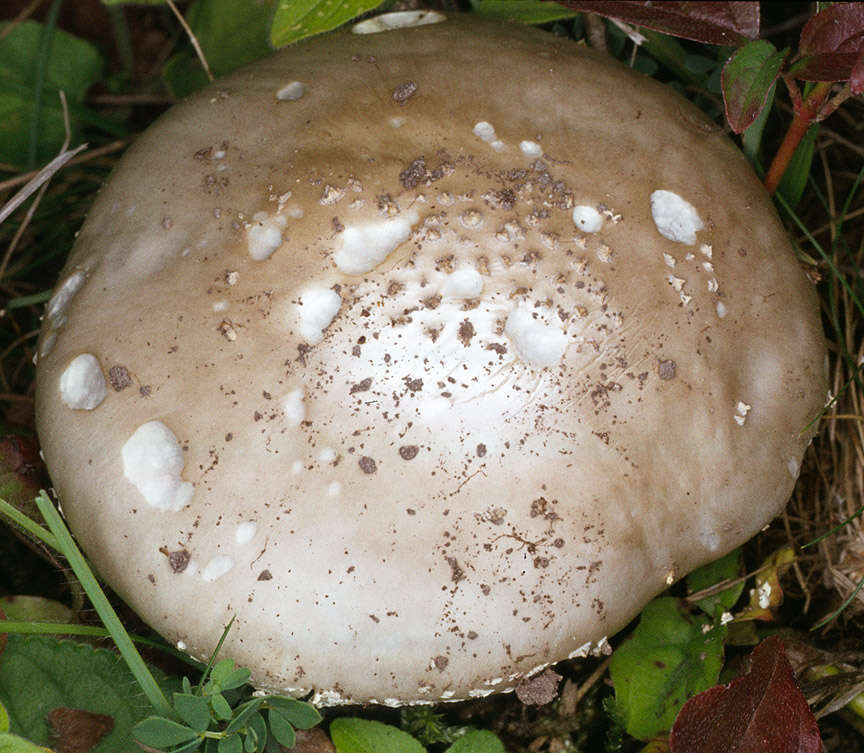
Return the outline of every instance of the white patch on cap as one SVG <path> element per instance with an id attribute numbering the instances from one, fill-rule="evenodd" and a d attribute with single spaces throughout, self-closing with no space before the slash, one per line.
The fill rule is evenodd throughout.
<path id="1" fill-rule="evenodd" d="M 716 312 L 719 318 L 724 318 L 727 314 L 727 307 L 722 301 L 718 301 L 716 305 Z"/>
<path id="2" fill-rule="evenodd" d="M 258 212 L 253 217 L 253 222 L 249 227 L 247 233 L 247 245 L 249 254 L 255 261 L 262 261 L 268 259 L 279 247 L 283 242 L 282 230 L 285 226 L 285 219 L 281 217 L 270 218 L 263 212 Z"/>
<path id="3" fill-rule="evenodd" d="M 282 400 L 282 409 L 288 424 L 294 427 L 299 427 L 306 417 L 306 412 L 303 389 L 299 388 L 288 393 Z"/>
<path id="4" fill-rule="evenodd" d="M 234 562 L 232 558 L 226 555 L 217 555 L 210 560 L 201 572 L 201 578 L 205 581 L 211 582 L 216 580 L 230 571 L 234 566 Z"/>
<path id="5" fill-rule="evenodd" d="M 257 531 L 257 523 L 250 521 L 239 524 L 235 530 L 235 540 L 238 545 L 244 545 L 253 539 Z"/>
<path id="6" fill-rule="evenodd" d="M 309 343 L 315 345 L 323 340 L 325 330 L 330 325 L 340 309 L 342 302 L 340 295 L 335 291 L 329 288 L 319 287 L 307 288 L 301 295 L 300 302 L 297 307 L 300 319 L 299 326 L 301 336 Z"/>
<path id="7" fill-rule="evenodd" d="M 700 539 L 702 543 L 709 551 L 713 552 L 718 550 L 720 545 L 720 535 L 715 531 L 708 530 L 700 533 Z"/>
<path id="8" fill-rule="evenodd" d="M 337 481 L 334 481 L 328 484 L 327 491 L 328 497 L 335 497 L 339 495 L 341 491 L 341 483 Z"/>
<path id="9" fill-rule="evenodd" d="M 572 216 L 573 221 L 583 232 L 594 233 L 598 232 L 602 229 L 603 223 L 603 216 L 595 208 L 585 205 L 580 205 L 573 208 Z"/>
<path id="10" fill-rule="evenodd" d="M 75 272 L 60 285 L 52 296 L 47 305 L 45 314 L 48 319 L 52 319 L 63 314 L 74 296 L 83 286 L 86 279 L 85 275 L 81 272 Z"/>
<path id="11" fill-rule="evenodd" d="M 428 10 L 415 10 L 413 11 L 398 11 L 387 13 L 359 22 L 352 27 L 352 33 L 359 34 L 369 34 L 410 27 L 420 26 L 442 22 L 446 20 L 446 16 L 438 11 Z"/>
<path id="12" fill-rule="evenodd" d="M 229 306 L 228 302 L 224 300 L 220 300 L 212 303 L 212 310 L 215 312 L 223 312 L 228 310 Z"/>
<path id="13" fill-rule="evenodd" d="M 169 511 L 179 511 L 189 503 L 194 492 L 194 485 L 181 479 L 184 464 L 183 451 L 173 432 L 162 421 L 154 420 L 140 426 L 124 445 L 121 452 L 124 475 L 137 489 L 148 504 L 160 510 Z"/>
<path id="14" fill-rule="evenodd" d="M 294 81 L 280 88 L 276 93 L 277 100 L 284 101 L 295 101 L 301 99 L 306 92 L 306 84 L 299 81 Z"/>
<path id="15" fill-rule="evenodd" d="M 370 271 L 383 261 L 402 243 L 410 237 L 413 225 L 420 219 L 414 210 L 395 217 L 361 226 L 347 226 L 342 234 L 342 246 L 334 255 L 334 260 L 337 266 L 344 274 L 359 275 Z"/>
<path id="16" fill-rule="evenodd" d="M 495 140 L 495 129 L 488 121 L 479 121 L 473 127 L 472 132 L 483 141 L 490 143 Z"/>
<path id="17" fill-rule="evenodd" d="M 71 408 L 77 410 L 92 410 L 98 406 L 107 395 L 107 385 L 98 361 L 93 355 L 86 353 L 73 358 L 61 375 L 59 382 L 60 395 L 64 403 Z"/>
<path id="18" fill-rule="evenodd" d="M 319 453 L 318 458 L 319 462 L 326 463 L 331 463 L 337 458 L 337 454 L 334 449 L 329 447 L 324 447 Z"/>
<path id="19" fill-rule="evenodd" d="M 790 458 L 787 462 L 787 469 L 790 475 L 793 479 L 797 479 L 800 471 L 800 466 L 798 460 L 794 458 Z"/>
<path id="20" fill-rule="evenodd" d="M 562 330 L 534 317 L 531 309 L 523 304 L 511 312 L 507 319 L 504 331 L 522 360 L 539 367 L 553 366 L 559 363 L 565 352 L 568 344 L 568 337 Z"/>
<path id="21" fill-rule="evenodd" d="M 469 299 L 478 297 L 483 293 L 484 282 L 480 273 L 474 269 L 460 269 L 448 275 L 441 289 L 442 295 L 458 299 Z"/>
<path id="22" fill-rule="evenodd" d="M 392 128 L 396 129 L 401 128 L 405 123 L 407 119 L 403 116 L 394 116 L 388 119 L 388 123 Z"/>
<path id="23" fill-rule="evenodd" d="M 746 423 L 746 418 L 751 409 L 751 405 L 747 404 L 742 401 L 738 401 L 736 408 L 736 414 L 734 419 L 738 425 L 742 426 Z"/>
<path id="24" fill-rule="evenodd" d="M 520 142 L 519 146 L 522 153 L 528 156 L 541 156 L 543 152 L 541 145 L 533 141 L 525 140 Z"/>
<path id="25" fill-rule="evenodd" d="M 695 208 L 685 200 L 673 192 L 662 190 L 655 190 L 650 197 L 652 217 L 659 233 L 666 238 L 673 241 L 690 245 L 696 243 L 696 232 L 703 229 L 704 225 Z"/>

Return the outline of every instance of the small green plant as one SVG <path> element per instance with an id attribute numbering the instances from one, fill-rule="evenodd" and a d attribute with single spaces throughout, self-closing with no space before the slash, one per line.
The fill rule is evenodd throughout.
<path id="1" fill-rule="evenodd" d="M 309 729 L 322 721 L 319 712 L 311 705 L 293 698 L 276 695 L 251 697 L 246 684 L 250 677 L 249 669 L 237 667 L 231 659 L 224 659 L 210 665 L 198 685 L 193 686 L 187 676 L 183 678 L 182 692 L 173 693 L 173 709 L 175 718 L 151 716 L 137 724 L 133 730 L 134 738 L 146 746 L 176 753 L 182 753 L 200 750 L 206 753 L 278 753 L 280 745 L 291 749 L 296 743 L 295 729 Z"/>

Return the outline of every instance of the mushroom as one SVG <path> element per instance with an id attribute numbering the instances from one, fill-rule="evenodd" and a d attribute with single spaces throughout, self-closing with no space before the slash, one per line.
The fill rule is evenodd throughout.
<path id="1" fill-rule="evenodd" d="M 754 536 L 782 509 L 792 490 L 825 395 L 824 348 L 814 291 L 801 270 L 768 198 L 740 152 L 703 115 L 674 92 L 588 49 L 533 29 L 429 12 L 416 27 L 387 15 L 289 48 L 225 78 L 168 112 L 129 149 L 91 210 L 46 313 L 38 351 L 38 422 L 44 452 L 70 525 L 100 573 L 152 627 L 197 658 L 209 656 L 230 616 L 237 615 L 223 650 L 251 670 L 258 688 L 311 696 L 317 704 L 360 702 L 395 704 L 464 699 L 512 689 L 551 663 L 597 651 L 667 584 Z"/>

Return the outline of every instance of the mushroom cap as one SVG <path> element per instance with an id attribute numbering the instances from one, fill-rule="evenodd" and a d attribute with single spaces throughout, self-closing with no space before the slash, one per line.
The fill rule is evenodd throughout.
<path id="1" fill-rule="evenodd" d="M 152 627 L 200 659 L 210 655 L 231 615 L 237 615 L 223 651 L 252 670 L 257 687 L 296 694 L 313 691 L 315 702 L 408 703 L 474 697 L 508 689 L 549 663 L 598 650 L 667 584 L 747 540 L 772 519 L 789 498 L 825 394 L 824 347 L 815 297 L 767 197 L 741 153 L 702 114 L 671 90 L 584 47 L 532 29 L 452 16 L 441 22 L 365 35 L 346 30 L 306 41 L 225 78 L 168 112 L 130 147 L 90 212 L 47 311 L 39 345 L 37 411 L 43 449 L 70 526 L 101 574 Z"/>

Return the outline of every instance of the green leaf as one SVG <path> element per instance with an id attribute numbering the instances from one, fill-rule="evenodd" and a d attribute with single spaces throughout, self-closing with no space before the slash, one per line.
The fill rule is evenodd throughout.
<path id="1" fill-rule="evenodd" d="M 506 749 L 501 741 L 494 733 L 484 730 L 475 730 L 467 733 L 456 741 L 453 745 L 446 749 L 445 753 L 506 753 Z"/>
<path id="2" fill-rule="evenodd" d="M 674 597 L 662 597 L 650 602 L 643 611 L 639 623 L 631 636 L 613 654 L 610 665 L 610 672 L 614 685 L 617 711 L 628 733 L 637 738 L 646 740 L 669 729 L 682 705 L 689 697 L 716 684 L 722 664 L 724 627 L 715 626 L 700 616 L 689 614 Z"/>
<path id="3" fill-rule="evenodd" d="M 769 94 L 779 75 L 784 62 L 789 53 L 789 48 L 779 51 L 767 40 L 759 40 L 748 43 L 736 51 L 723 68 L 722 79 L 722 88 L 727 119 L 734 132 L 741 133 L 754 122 L 766 104 Z"/>
<path id="4" fill-rule="evenodd" d="M 209 728 L 211 719 L 209 706 L 207 701 L 204 697 L 192 694 L 179 693 L 175 693 L 173 697 L 173 705 L 175 710 L 183 721 L 187 723 L 190 727 L 198 732 L 203 732 Z"/>
<path id="5" fill-rule="evenodd" d="M 47 748 L 41 747 L 21 737 L 3 732 L 0 732 L 0 753 L 52 753 Z"/>
<path id="6" fill-rule="evenodd" d="M 309 729 L 320 723 L 322 717 L 316 708 L 310 704 L 290 697 L 274 695 L 268 696 L 263 699 L 270 708 L 278 709 L 296 729 Z"/>
<path id="7" fill-rule="evenodd" d="M 134 729 L 135 739 L 147 745 L 159 748 L 168 747 L 193 740 L 198 737 L 198 733 L 187 726 L 163 717 L 151 716 L 138 723 Z"/>
<path id="8" fill-rule="evenodd" d="M 264 701 L 260 698 L 254 698 L 238 707 L 234 711 L 233 718 L 226 729 L 225 732 L 231 732 L 242 729 L 247 722 L 258 710 L 262 705 Z"/>
<path id="9" fill-rule="evenodd" d="M 0 608 L 5 612 L 7 620 L 26 622 L 63 623 L 72 622 L 74 617 L 72 610 L 62 603 L 42 597 L 25 595 L 23 596 L 8 596 L 0 597 Z"/>
<path id="10" fill-rule="evenodd" d="M 8 711 L 11 732 L 25 737 L 41 745 L 51 745 L 52 737 L 46 716 L 54 709 L 60 707 L 81 709 L 110 716 L 114 722 L 113 730 L 92 748 L 92 753 L 115 753 L 120 750 L 135 750 L 132 726 L 152 712 L 126 665 L 116 653 L 88 645 L 46 636 L 27 636 L 12 634 L 3 655 L 0 676 L 0 700 Z M 166 681 L 157 674 L 164 687 Z"/>
<path id="11" fill-rule="evenodd" d="M 779 185 L 778 190 L 789 206 L 794 209 L 800 201 L 808 180 L 815 150 L 815 145 L 820 128 L 820 123 L 814 123 L 809 128 L 800 142 L 787 166 Z"/>
<path id="12" fill-rule="evenodd" d="M 230 705 L 222 694 L 218 693 L 208 697 L 213 710 L 214 715 L 220 720 L 225 721 L 231 720 L 233 716 L 233 711 Z"/>
<path id="13" fill-rule="evenodd" d="M 232 734 L 219 740 L 217 748 L 218 753 L 243 753 L 243 740 L 239 734 Z"/>
<path id="14" fill-rule="evenodd" d="M 509 22 L 528 24 L 542 24 L 575 17 L 579 15 L 578 11 L 573 11 L 555 3 L 551 3 L 546 0 L 471 0 L 472 9 L 477 15 Z"/>
<path id="15" fill-rule="evenodd" d="M 335 719 L 330 726 L 330 733 L 333 744 L 338 753 L 425 753 L 425 749 L 415 738 L 393 726 L 379 722 L 351 717 Z"/>
<path id="16" fill-rule="evenodd" d="M 764 130 L 767 123 L 776 92 L 776 82 L 772 86 L 766 99 L 765 105 L 755 120 L 744 132 L 742 138 L 742 149 L 750 161 L 756 168 L 761 177 L 764 173 L 758 158 Z"/>
<path id="17" fill-rule="evenodd" d="M 375 8 L 381 4 L 383 0 L 279 0 L 273 20 L 270 35 L 271 44 L 277 48 L 293 43 L 310 36 L 332 30 L 360 15 Z"/>
<path id="18" fill-rule="evenodd" d="M 234 671 L 235 667 L 234 661 L 230 659 L 222 659 L 213 666 L 210 676 L 210 681 L 208 684 L 223 686 L 223 681 L 227 679 Z"/>
<path id="19" fill-rule="evenodd" d="M 739 577 L 741 566 L 741 549 L 735 549 L 723 557 L 694 571 L 687 576 L 686 582 L 689 594 L 704 590 L 725 580 L 734 580 Z M 697 601 L 697 606 L 701 609 L 710 617 L 714 618 L 716 606 L 720 607 L 722 611 L 728 611 L 736 604 L 744 588 L 745 583 L 741 581 L 716 594 Z"/>
<path id="20" fill-rule="evenodd" d="M 294 747 L 296 740 L 294 729 L 287 715 L 277 708 L 271 708 L 268 715 L 270 729 L 277 741 L 282 745 L 288 748 Z"/>
<path id="21" fill-rule="evenodd" d="M 19 24 L 0 41 L 0 161 L 23 165 L 27 153 L 30 135 L 35 75 L 44 26 L 34 21 L 26 21 Z M 56 28 L 46 63 L 36 157 L 42 163 L 56 156 L 65 139 L 62 105 L 57 91 L 63 90 L 73 112 L 71 105 L 81 103 L 90 87 L 101 77 L 103 59 L 94 45 Z M 81 121 L 73 116 L 70 123 L 73 142 L 78 140 Z M 0 24 L 1 31 L 9 24 Z"/>
<path id="22" fill-rule="evenodd" d="M 219 683 L 224 691 L 241 687 L 247 683 L 251 676 L 251 671 L 247 668 L 242 667 L 233 670 Z"/>
<path id="23" fill-rule="evenodd" d="M 248 752 L 255 751 L 263 751 L 268 735 L 267 725 L 263 717 L 260 713 L 256 712 L 249 719 L 247 723 L 247 737 L 245 745 Z M 250 738 L 254 742 L 250 748 Z"/>
<path id="24" fill-rule="evenodd" d="M 4 705 L 0 702 L 0 732 L 8 732 L 10 728 L 10 722 L 8 714 Z"/>

